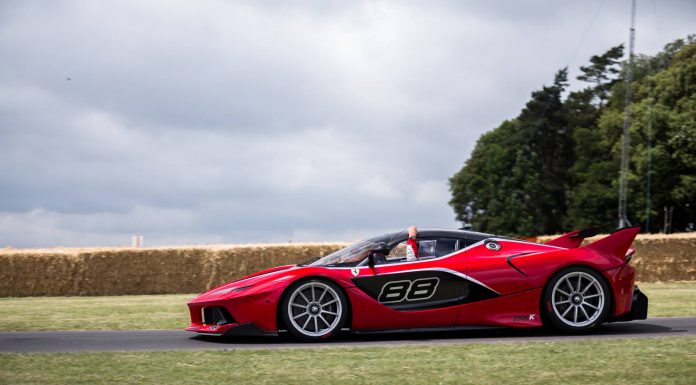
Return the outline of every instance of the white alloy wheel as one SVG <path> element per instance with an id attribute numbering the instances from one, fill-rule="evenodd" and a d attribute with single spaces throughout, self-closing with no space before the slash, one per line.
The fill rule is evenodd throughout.
<path id="1" fill-rule="evenodd" d="M 604 287 L 595 276 L 583 271 L 571 271 L 560 277 L 555 283 L 552 290 L 552 304 L 553 312 L 560 321 L 573 328 L 583 328 L 594 323 L 605 313 L 604 309 L 606 305 Z"/>
<path id="2" fill-rule="evenodd" d="M 346 306 L 344 296 L 336 286 L 321 280 L 312 280 L 300 284 L 291 291 L 288 298 L 284 301 L 285 311 L 284 318 L 287 325 L 295 335 L 304 339 L 312 340 L 326 337 L 331 335 L 341 328 L 345 320 Z"/>

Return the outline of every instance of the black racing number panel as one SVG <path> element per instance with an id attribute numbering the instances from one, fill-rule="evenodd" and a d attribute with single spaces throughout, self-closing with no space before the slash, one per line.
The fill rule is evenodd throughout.
<path id="1" fill-rule="evenodd" d="M 399 280 L 397 281 L 388 281 L 382 285 L 380 293 L 378 297 L 378 301 L 383 304 L 388 303 L 399 303 L 405 300 L 411 285 L 413 281 L 405 280 Z"/>
<path id="2" fill-rule="evenodd" d="M 411 302 L 426 300 L 430 298 L 435 294 L 439 281 L 439 277 L 430 277 L 428 278 L 421 278 L 413 280 L 408 280 L 388 281 L 382 286 L 378 301 L 383 304 L 388 303 L 398 303 L 406 301 Z"/>
<path id="3" fill-rule="evenodd" d="M 421 270 L 417 271 L 378 275 L 352 278 L 358 288 L 377 301 L 384 305 L 397 310 L 420 310 L 447 307 L 465 303 L 483 300 L 499 296 L 495 292 L 467 279 L 463 275 L 452 272 L 440 270 Z"/>
<path id="4" fill-rule="evenodd" d="M 413 301 L 426 300 L 430 298 L 435 294 L 439 281 L 439 277 L 431 277 L 429 278 L 423 278 L 412 281 L 411 285 L 408 291 L 406 298 L 409 301 Z"/>

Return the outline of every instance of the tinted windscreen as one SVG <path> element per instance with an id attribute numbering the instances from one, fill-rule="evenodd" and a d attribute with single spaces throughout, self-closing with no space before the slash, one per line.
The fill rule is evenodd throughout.
<path id="1" fill-rule="evenodd" d="M 319 259 L 308 266 L 355 266 L 364 259 L 377 243 L 384 242 L 388 242 L 391 238 L 391 234 L 382 236 L 356 242 L 347 247 Z"/>

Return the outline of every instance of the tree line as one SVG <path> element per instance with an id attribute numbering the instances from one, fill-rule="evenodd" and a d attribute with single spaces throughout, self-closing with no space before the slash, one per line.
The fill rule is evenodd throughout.
<path id="1" fill-rule="evenodd" d="M 535 91 L 518 116 L 479 137 L 470 157 L 461 169 L 449 180 L 452 197 L 449 203 L 455 211 L 457 219 L 479 231 L 522 236 L 559 233 L 573 229 L 595 227 L 603 231 L 613 231 L 617 226 L 619 171 L 626 93 L 624 47 L 619 45 L 591 58 L 578 77 L 586 87 L 568 93 L 568 71 L 565 67 L 556 73 L 551 84 Z M 630 156 L 628 180 L 628 217 L 632 224 L 642 226 L 646 232 L 694 231 L 696 196 L 696 35 L 668 43 L 662 51 L 653 56 L 639 55 L 634 56 L 630 135 Z"/>

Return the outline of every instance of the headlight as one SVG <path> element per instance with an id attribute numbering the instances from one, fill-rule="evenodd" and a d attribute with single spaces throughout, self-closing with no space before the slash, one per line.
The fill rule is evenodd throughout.
<path id="1" fill-rule="evenodd" d="M 215 292 L 212 294 L 220 295 L 230 293 L 234 293 L 244 291 L 254 286 L 252 285 L 247 285 L 249 286 L 245 286 L 236 288 L 228 289 L 223 289 Z"/>

